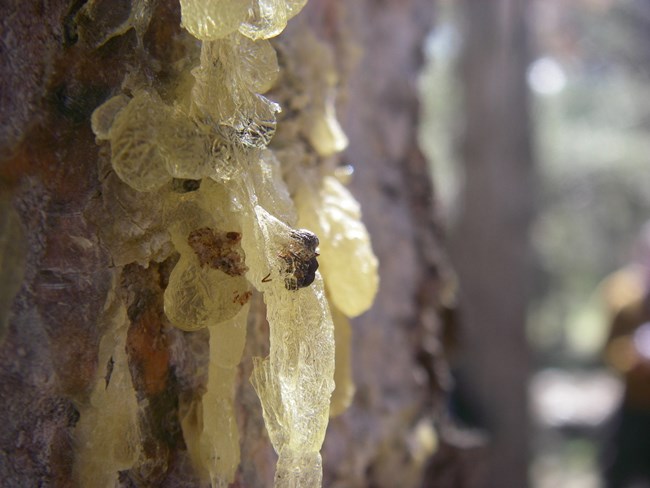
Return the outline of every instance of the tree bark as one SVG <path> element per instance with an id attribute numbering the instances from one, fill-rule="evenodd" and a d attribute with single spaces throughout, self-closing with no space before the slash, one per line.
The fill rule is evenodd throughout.
<path id="1" fill-rule="evenodd" d="M 142 406 L 143 458 L 134 469 L 120 473 L 121 486 L 198 486 L 181 432 L 184 405 L 202 392 L 207 348 L 206 332 L 186 333 L 171 327 L 162 310 L 162 297 L 175 257 L 114 264 L 101 236 L 101 227 L 118 217 L 106 214 L 102 199 L 111 198 L 109 191 L 128 193 L 109 168 L 108 155 L 99 149 L 89 123 L 94 108 L 119 91 L 128 66 L 139 65 L 149 77 L 165 77 L 165 67 L 183 59 L 179 11 L 176 1 L 156 1 L 150 24 L 140 42 L 133 29 L 104 40 L 101 25 L 109 31 L 128 17 L 129 2 L 97 2 L 96 18 L 87 25 L 71 22 L 85 2 L 59 0 L 43 4 L 13 1 L 2 9 L 2 47 L 0 184 L 8 202 L 2 209 L 14 216 L 23 232 L 14 231 L 8 236 L 25 250 L 22 285 L 16 292 L 3 284 L 2 293 L 13 296 L 0 349 L 0 409 L 4 412 L 0 433 L 0 476 L 8 486 L 75 486 L 73 475 L 75 426 L 79 419 L 78 405 L 86 402 L 98 374 L 110 377 L 110 365 L 98 364 L 98 350 L 111 299 L 125 306 L 129 325 L 126 348 L 134 386 Z M 352 365 L 357 392 L 350 410 L 331 422 L 323 451 L 325 486 L 433 486 L 435 479 L 425 479 L 424 473 L 435 443 L 433 424 L 441 419 L 448 375 L 441 341 L 443 324 L 438 312 L 444 307 L 449 274 L 443 252 L 426 164 L 416 145 L 417 104 L 415 83 L 422 61 L 420 50 L 432 19 L 432 4 L 427 0 L 339 2 L 312 0 L 283 36 L 307 22 L 334 50 L 340 74 L 345 129 L 351 143 L 343 158 L 357 169 L 350 188 L 360 201 L 380 264 L 381 288 L 373 309 L 353 323 Z M 239 369 L 236 408 L 241 440 L 241 462 L 235 485 L 243 487 L 271 486 L 275 458 L 263 424 L 259 402 L 248 380 L 253 358 L 268 353 L 268 333 L 262 299 L 256 295 L 252 302 L 246 350 Z"/>
<path id="2" fill-rule="evenodd" d="M 310 2 L 316 22 L 334 18 L 324 28 L 324 34 L 334 40 L 343 70 L 349 77 L 343 87 L 343 125 L 351 144 L 342 161 L 355 167 L 351 189 L 362 205 L 364 220 L 372 236 L 374 249 L 380 261 L 380 289 L 373 309 L 353 321 L 353 374 L 358 393 L 349 410 L 331 422 L 324 448 L 325 486 L 435 486 L 436 471 L 427 478 L 424 473 L 429 456 L 425 445 L 419 445 L 419 437 L 431 423 L 440 420 L 448 379 L 442 344 L 443 324 L 439 312 L 446 305 L 444 297 L 450 286 L 450 275 L 442 247 L 440 229 L 435 219 L 435 204 L 426 162 L 417 145 L 418 106 L 416 80 L 423 63 L 422 50 L 424 38 L 432 27 L 434 10 L 431 2 L 424 0 L 385 2 L 367 0 L 353 4 L 345 2 Z M 350 56 L 359 57 L 352 68 L 345 62 Z"/>

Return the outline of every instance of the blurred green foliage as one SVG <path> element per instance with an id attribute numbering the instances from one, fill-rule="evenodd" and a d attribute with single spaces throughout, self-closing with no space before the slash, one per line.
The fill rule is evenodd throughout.
<path id="1" fill-rule="evenodd" d="M 566 75 L 565 88 L 553 95 L 536 95 L 533 100 L 539 166 L 540 194 L 538 217 L 533 229 L 532 240 L 537 259 L 538 269 L 530 320 L 531 339 L 542 353 L 543 362 L 578 363 L 591 359 L 596 361 L 608 320 L 595 286 L 609 273 L 630 261 L 632 248 L 640 227 L 650 216 L 650 61 L 645 54 L 650 43 L 645 30 L 650 29 L 650 22 L 639 22 L 640 8 L 650 15 L 650 2 L 614 2 L 594 7 L 587 2 L 560 3 L 560 25 L 540 32 L 570 39 L 559 47 L 550 39 L 539 38 L 540 55 L 555 59 Z"/>

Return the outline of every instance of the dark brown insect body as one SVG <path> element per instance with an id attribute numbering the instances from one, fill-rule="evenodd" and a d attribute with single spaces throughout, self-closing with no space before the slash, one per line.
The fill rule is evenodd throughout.
<path id="1" fill-rule="evenodd" d="M 316 249 L 319 244 L 319 240 L 315 234 L 305 229 L 291 231 L 291 238 L 287 246 L 279 253 L 279 257 L 287 264 L 284 270 L 287 275 L 285 279 L 285 287 L 289 290 L 297 290 L 300 288 L 306 287 L 313 283 L 319 265 L 316 259 L 319 255 Z"/>
<path id="2" fill-rule="evenodd" d="M 188 243 L 198 257 L 201 266 L 207 266 L 213 269 L 217 269 L 222 271 L 230 276 L 242 276 L 248 269 L 244 262 L 243 252 L 240 245 L 241 235 L 239 232 L 220 232 L 207 227 L 203 227 L 190 232 L 188 239 Z"/>
<path id="3" fill-rule="evenodd" d="M 180 193 L 186 193 L 196 191 L 200 188 L 201 180 L 185 179 L 176 179 L 176 178 L 172 180 L 172 188 L 175 192 Z"/>

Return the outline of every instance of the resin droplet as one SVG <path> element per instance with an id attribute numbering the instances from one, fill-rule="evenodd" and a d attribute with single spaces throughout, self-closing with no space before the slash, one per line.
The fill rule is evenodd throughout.
<path id="1" fill-rule="evenodd" d="M 278 257 L 292 239 L 291 234 L 296 232 L 270 214 L 258 205 L 246 212 L 245 227 L 249 229 L 244 235 L 242 244 L 247 254 L 247 262 L 254 273 L 249 273 L 249 279 L 263 290 L 270 331 L 270 352 L 268 358 L 255 358 L 251 380 L 262 404 L 265 421 L 271 442 L 279 456 L 274 487 L 319 487 L 322 476 L 320 450 L 329 418 L 329 406 L 331 393 L 334 387 L 334 348 L 333 325 L 324 291 L 323 282 L 318 273 L 310 286 L 296 290 L 287 290 L 284 280 L 274 280 L 262 284 L 261 270 L 273 269 L 285 261 Z M 309 239 L 309 246 L 313 247 L 315 240 Z"/>
<path id="2" fill-rule="evenodd" d="M 188 237 L 188 243 L 198 257 L 201 267 L 206 266 L 212 269 L 218 269 L 230 276 L 242 276 L 247 270 L 244 260 L 243 253 L 239 245 L 241 238 L 241 233 L 232 231 L 230 232 L 220 232 L 207 227 L 204 227 L 193 230 Z"/>
<path id="3" fill-rule="evenodd" d="M 276 113 L 280 111 L 279 105 L 260 95 L 271 87 L 275 81 L 278 71 L 277 59 L 274 50 L 268 41 L 254 42 L 236 33 L 218 42 L 207 42 L 203 44 L 201 54 L 201 65 L 192 72 L 196 81 L 192 93 L 193 100 L 197 114 L 205 123 L 219 128 L 219 133 L 228 143 L 254 148 L 266 148 L 275 132 L 276 126 Z"/>
<path id="4" fill-rule="evenodd" d="M 189 331 L 196 330 L 228 320 L 237 314 L 250 298 L 249 284 L 243 276 L 232 277 L 219 270 L 215 270 L 199 264 L 196 257 L 181 254 L 181 258 L 174 268 L 169 279 L 169 283 L 164 295 L 164 305 L 165 313 L 171 322 L 178 328 Z"/>
<path id="5" fill-rule="evenodd" d="M 117 115 L 123 108 L 127 106 L 129 99 L 126 95 L 121 94 L 111 98 L 95 109 L 91 117 L 91 126 L 94 133 L 99 140 L 108 140 L 110 137 L 109 132 Z"/>
<path id="6" fill-rule="evenodd" d="M 309 141 L 320 155 L 326 157 L 345 150 L 349 142 L 336 117 L 334 102 L 333 97 L 329 96 L 327 99 L 321 111 L 317 112 L 314 117 L 309 132 Z"/>
<path id="7" fill-rule="evenodd" d="M 352 333 L 349 319 L 335 307 L 331 306 L 331 310 L 335 333 L 335 369 L 334 376 L 335 388 L 331 398 L 330 407 L 330 417 L 334 417 L 344 412 L 350 405 L 354 397 L 355 389 L 352 376 L 351 359 L 351 337 Z"/>
<path id="8" fill-rule="evenodd" d="M 185 113 L 169 110 L 168 116 L 160 125 L 158 141 L 161 153 L 165 160 L 166 171 L 174 178 L 191 179 L 199 179 L 211 175 L 214 171 L 211 156 L 211 147 L 214 138 L 205 132 Z"/>
<path id="9" fill-rule="evenodd" d="M 182 24 L 192 35 L 201 40 L 208 41 L 220 39 L 236 31 L 247 16 L 252 1 L 242 0 L 180 0 L 181 8 Z"/>
<path id="10" fill-rule="evenodd" d="M 249 307 L 245 306 L 239 314 L 232 319 L 210 330 L 210 363 L 207 390 L 202 400 L 203 404 L 204 431 L 202 437 L 204 460 L 212 474 L 213 484 L 216 479 L 220 478 L 232 484 L 234 476 L 239 463 L 239 438 L 233 403 L 235 394 L 235 383 L 237 375 L 237 368 L 244 350 L 246 335 L 247 319 Z"/>
<path id="11" fill-rule="evenodd" d="M 230 319 L 239 313 L 251 296 L 249 284 L 244 275 L 248 269 L 245 263 L 245 255 L 241 247 L 241 234 L 239 230 L 220 230 L 213 227 L 213 216 L 220 217 L 225 224 L 234 216 L 223 206 L 212 207 L 211 203 L 218 205 L 219 195 L 213 195 L 209 197 L 204 194 L 216 189 L 214 185 L 206 184 L 198 191 L 189 194 L 192 199 L 181 206 L 176 218 L 183 219 L 175 223 L 171 229 L 173 243 L 180 255 L 179 261 L 172 271 L 164 296 L 164 307 L 166 315 L 175 326 L 189 331 L 219 324 Z"/>
<path id="12" fill-rule="evenodd" d="M 284 30 L 289 19 L 297 14 L 306 3 L 307 0 L 253 0 L 252 6 L 249 10 L 249 16 L 245 23 L 241 25 L 239 29 L 242 34 L 253 39 L 265 39 L 276 36 Z"/>
<path id="13" fill-rule="evenodd" d="M 116 115 L 109 132 L 113 168 L 120 178 L 136 190 L 144 192 L 154 191 L 168 182 L 171 178 L 165 167 L 165 160 L 160 151 L 159 140 L 159 132 L 160 124 L 167 120 L 169 114 L 165 106 L 157 95 L 141 91 Z"/>
<path id="14" fill-rule="evenodd" d="M 124 306 L 113 301 L 107 309 L 110 322 L 106 327 L 106 331 L 100 342 L 98 362 L 100 366 L 95 385 L 91 394 L 89 404 L 79 406 L 80 418 L 75 428 L 75 441 L 77 448 L 74 470 L 78 486 L 116 486 L 119 472 L 130 469 L 135 463 L 138 457 L 140 448 L 140 434 L 138 426 L 138 414 L 139 408 L 131 378 L 126 350 L 126 338 L 128 327 L 128 320 Z M 106 369 L 109 364 L 110 372 Z"/>
<path id="15" fill-rule="evenodd" d="M 321 271 L 326 282 L 331 299 L 344 314 L 351 317 L 361 314 L 371 306 L 378 289 L 379 282 L 378 271 L 378 261 L 372 250 L 368 233 L 361 219 L 361 214 L 359 205 L 350 192 L 334 177 L 328 176 L 323 179 L 321 187 L 316 191 L 307 184 L 303 185 L 296 198 L 299 214 L 299 225 L 314 231 L 320 236 L 321 262 Z"/>

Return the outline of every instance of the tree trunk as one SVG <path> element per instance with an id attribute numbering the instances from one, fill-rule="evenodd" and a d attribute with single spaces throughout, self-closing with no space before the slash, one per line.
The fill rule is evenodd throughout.
<path id="1" fill-rule="evenodd" d="M 113 172 L 106 147 L 97 144 L 89 121 L 94 108 L 120 91 L 126 72 L 136 71 L 152 80 L 168 80 L 173 68 L 186 62 L 194 47 L 180 27 L 180 8 L 174 0 L 154 1 L 150 23 L 133 16 L 129 2 L 84 2 L 60 0 L 46 3 L 13 1 L 2 12 L 2 47 L 0 183 L 4 198 L 0 212 L 9 223 L 0 225 L 3 276 L 14 276 L 0 286 L 0 304 L 11 303 L 0 315 L 0 325 L 7 323 L 0 344 L 0 408 L 4 413 L 0 433 L 0 476 L 8 486 L 76 486 L 79 427 L 102 381 L 106 391 L 118 373 L 117 356 L 125 351 L 136 397 L 142 450 L 136 464 L 119 472 L 119 486 L 200 486 L 183 431 L 197 419 L 191 406 L 204 393 L 207 370 L 208 332 L 183 332 L 171 326 L 163 310 L 163 295 L 178 255 L 173 253 L 155 201 L 129 189 Z M 350 188 L 360 201 L 380 264 L 381 287 L 373 308 L 352 323 L 352 371 L 357 393 L 349 410 L 331 421 L 323 450 L 325 486 L 432 486 L 435 480 L 423 478 L 436 442 L 434 423 L 442 417 L 447 374 L 441 341 L 443 324 L 438 313 L 444 307 L 448 274 L 437 228 L 426 164 L 416 145 L 417 106 L 415 80 L 422 61 L 420 49 L 431 22 L 431 3 L 423 0 L 384 3 L 370 0 L 355 3 L 312 0 L 277 41 L 299 35 L 302 24 L 310 27 L 333 50 L 339 75 L 340 104 L 350 145 L 343 158 L 357 169 Z M 269 331 L 260 294 L 252 295 L 246 347 L 236 375 L 235 407 L 242 455 L 234 486 L 271 486 L 276 458 L 265 428 L 259 401 L 249 381 L 253 357 L 268 355 Z M 123 322 L 125 341 L 104 364 L 107 336 L 116 337 Z M 126 235 L 118 262 L 108 243 L 119 231 Z M 130 205 L 143 211 L 138 215 L 129 214 Z M 146 247 L 139 232 L 148 235 Z M 134 29 L 122 29 L 128 20 Z"/>
<path id="2" fill-rule="evenodd" d="M 325 485 L 347 487 L 436 486 L 437 470 L 425 476 L 424 471 L 430 455 L 427 437 L 432 421 L 441 420 L 448 378 L 442 343 L 444 325 L 439 312 L 450 303 L 444 301 L 452 285 L 442 247 L 440 229 L 435 220 L 435 207 L 427 164 L 416 141 L 418 119 L 417 78 L 423 63 L 422 45 L 433 22 L 432 2 L 425 0 L 382 2 L 368 0 L 354 3 L 340 2 L 338 7 L 325 8 L 331 1 L 311 2 L 317 9 L 315 19 L 329 18 L 326 12 L 340 15 L 336 32 L 326 30 L 337 42 L 339 57 L 344 63 L 352 54 L 360 57 L 350 71 L 343 97 L 344 111 L 343 124 L 351 144 L 342 161 L 355 167 L 351 189 L 362 205 L 364 220 L 373 238 L 373 247 L 379 258 L 381 283 L 375 304 L 369 312 L 353 321 L 353 375 L 358 392 L 349 410 L 331 422 L 324 448 Z"/>
<path id="3" fill-rule="evenodd" d="M 530 276 L 529 226 L 532 218 L 533 198 L 533 163 L 525 72 L 528 60 L 525 0 L 504 0 L 497 2 L 478 2 L 467 0 L 461 2 L 464 42 L 460 71 L 464 100 L 465 127 L 462 141 L 465 181 L 459 222 L 452 239 L 452 257 L 462 287 L 461 309 L 464 313 L 463 362 L 460 385 L 468 399 L 478 411 L 475 420 L 488 430 L 489 472 L 481 486 L 498 487 L 527 485 L 528 451 L 527 380 L 530 369 L 525 327 L 527 295 Z"/>

